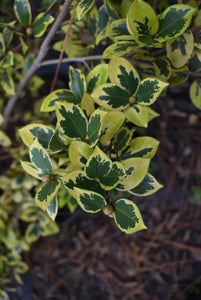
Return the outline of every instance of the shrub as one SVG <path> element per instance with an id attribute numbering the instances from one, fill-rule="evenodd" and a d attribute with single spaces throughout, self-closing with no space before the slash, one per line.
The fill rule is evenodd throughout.
<path id="1" fill-rule="evenodd" d="M 28 124 L 19 130 L 20 138 L 27 147 L 25 151 L 22 145 L 17 155 L 23 152 L 21 163 L 22 168 L 35 179 L 22 175 L 25 181 L 29 178 L 31 185 L 31 194 L 36 184 L 35 203 L 39 208 L 34 207 L 31 196 L 20 204 L 25 221 L 35 222 L 27 228 L 33 227 L 37 237 L 41 235 L 44 228 L 39 221 L 48 217 L 54 221 L 57 215 L 58 208 L 67 205 L 72 212 L 79 206 L 86 212 L 95 213 L 101 211 L 113 218 L 119 229 L 126 233 L 133 233 L 146 228 L 139 209 L 133 201 L 134 197 L 150 195 L 162 187 L 149 171 L 150 162 L 157 150 L 159 142 L 152 137 L 138 135 L 138 128 L 147 128 L 150 121 L 159 115 L 150 107 L 160 96 L 164 96 L 168 86 L 174 86 L 187 81 L 189 76 L 195 77 L 191 84 L 190 91 L 191 100 L 197 108 L 201 108 L 200 58 L 201 40 L 200 29 L 201 23 L 199 6 L 194 0 L 184 4 L 179 1 L 172 5 L 165 1 L 148 2 L 141 0 L 129 0 L 117 1 L 113 0 L 97 1 L 93 0 L 65 1 L 57 15 L 56 19 L 48 13 L 51 8 L 47 9 L 50 1 L 44 1 L 40 11 L 34 19 L 29 0 L 14 0 L 14 9 L 15 19 L 6 18 L 1 24 L 0 43 L 1 67 L 0 72 L 2 88 L 0 98 L 2 110 L 3 128 L 0 133 L 2 146 L 10 146 L 11 141 L 5 132 L 11 114 L 22 92 L 40 98 L 39 89 L 45 81 L 35 74 L 40 66 L 54 64 L 56 60 L 43 61 L 50 46 L 55 50 L 60 52 L 60 58 L 56 61 L 58 65 L 50 93 L 43 99 L 41 107 L 44 117 L 38 112 L 35 116 L 29 115 L 26 120 Z M 68 86 L 56 90 L 55 85 L 61 63 L 69 65 Z M 8 234 L 9 228 L 6 201 L 3 196 L 1 204 L 3 230 Z M 56 116 L 56 125 L 47 125 L 47 117 L 49 113 Z M 29 212 L 37 209 L 37 219 L 28 218 Z M 19 193 L 23 193 L 27 186 L 21 183 Z M 31 229 L 27 229 L 25 240 L 29 239 Z M 20 174 L 16 172 L 13 180 L 17 180 Z M 3 237 L 5 247 L 10 248 Z M 54 225 L 52 232 L 58 231 Z M 35 49 L 39 49 L 36 56 Z M 69 57 L 63 59 L 64 54 Z M 63 19 L 68 15 L 68 20 Z"/>

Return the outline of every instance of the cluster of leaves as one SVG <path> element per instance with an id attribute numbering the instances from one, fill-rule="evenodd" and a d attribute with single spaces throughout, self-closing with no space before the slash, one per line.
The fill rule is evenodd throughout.
<path id="1" fill-rule="evenodd" d="M 0 202 L 0 286 L 6 285 L 8 291 L 10 288 L 10 281 L 13 276 L 17 282 L 21 284 L 22 280 L 20 275 L 28 270 L 28 265 L 22 260 L 22 251 L 29 251 L 32 243 L 39 239 L 40 236 L 45 236 L 59 232 L 57 224 L 50 219 L 47 215 L 36 206 L 30 192 L 38 183 L 34 178 L 25 174 L 24 173 L 20 165 L 19 160 L 15 160 L 10 167 L 10 176 L 0 176 L 0 191 L 1 195 Z M 8 299 L 6 291 L 0 290 L 0 299 Z M 24 234 L 21 229 L 22 227 L 26 228 Z"/>
<path id="2" fill-rule="evenodd" d="M 43 182 L 37 191 L 35 199 L 37 205 L 47 212 L 51 218 L 55 219 L 58 207 L 57 202 L 57 194 L 61 185 L 65 187 L 71 196 L 86 212 L 95 213 L 102 210 L 112 216 L 120 229 L 127 233 L 132 233 L 145 228 L 139 209 L 132 201 L 124 198 L 117 199 L 117 195 L 125 191 L 137 196 L 144 196 L 156 192 L 161 186 L 148 171 L 150 162 L 158 147 L 158 141 L 150 137 L 135 137 L 135 126 L 147 126 L 154 113 L 149 107 L 168 84 L 155 78 L 147 78 L 141 81 L 136 70 L 130 62 L 124 58 L 116 58 L 110 60 L 109 64 L 99 64 L 85 76 L 80 70 L 70 67 L 69 76 L 69 89 L 63 89 L 55 90 L 46 97 L 40 109 L 45 112 L 56 110 L 57 124 L 55 129 L 45 125 L 31 124 L 20 129 L 20 135 L 23 141 L 29 148 L 29 161 L 21 161 L 22 167 L 30 174 Z M 128 125 L 132 123 L 131 130 Z"/>
<path id="3" fill-rule="evenodd" d="M 200 4 L 193 0 L 191 1 L 177 1 L 174 5 L 170 5 L 167 1 L 159 1 L 156 11 L 146 1 L 140 0 L 125 0 L 119 1 L 105 0 L 103 5 L 99 8 L 94 5 L 95 1 L 80 1 L 77 15 L 77 19 L 74 23 L 70 36 L 70 41 L 64 52 L 69 56 L 80 56 L 87 55 L 94 47 L 100 43 L 107 46 L 103 53 L 104 59 L 108 58 L 122 56 L 128 56 L 135 60 L 135 65 L 141 77 L 152 76 L 168 82 L 172 87 L 188 80 L 189 76 L 199 77 L 199 73 L 201 69 L 200 40 L 201 33 L 200 32 L 201 21 Z M 198 78 L 192 81 L 190 92 L 190 97 L 194 105 L 199 109 L 201 108 L 200 98 L 201 80 Z M 54 49 L 60 50 L 62 43 L 61 41 L 54 44 Z M 63 24 L 63 31 L 67 30 L 68 24 Z M 85 13 L 89 10 L 88 14 Z"/>
<path id="4" fill-rule="evenodd" d="M 5 174 L 0 176 L 0 299 L 9 299 L 7 291 L 13 292 L 12 282 L 14 278 L 18 283 L 22 284 L 21 274 L 25 273 L 28 269 L 28 265 L 23 261 L 22 254 L 23 251 L 29 251 L 31 244 L 43 236 L 57 233 L 59 229 L 57 224 L 50 219 L 47 215 L 36 206 L 33 197 L 33 190 L 38 184 L 37 180 L 24 173 L 19 161 L 19 156 L 24 155 L 24 151 L 22 147 L 12 148 L 12 139 L 2 130 L 0 130 L 0 148 L 1 154 L 9 152 L 6 156 L 8 156 L 12 162 Z M 14 94 L 17 86 L 29 68 L 35 58 L 35 54 L 30 52 L 30 44 L 34 40 L 37 46 L 38 40 L 45 32 L 49 24 L 53 22 L 54 18 L 47 14 L 41 13 L 32 21 L 32 15 L 30 3 L 26 1 L 14 1 L 14 5 L 13 10 L 17 19 L 12 21 L 9 14 L 11 9 L 10 0 L 5 0 L 1 2 L 0 45 L 0 113 L 0 126 L 3 122 L 3 111 L 7 102 L 7 98 Z M 38 88 L 43 84 L 43 80 L 37 76 L 33 76 L 29 82 L 27 87 L 28 93 L 37 95 Z M 4 171 L 4 164 L 2 164 L 3 158 L 1 160 L 1 171 Z M 5 286 L 4 290 L 1 289 Z"/>
<path id="5" fill-rule="evenodd" d="M 138 0 L 83 0 L 73 1 L 72 6 L 77 5 L 73 25 L 70 20 L 63 22 L 52 45 L 53 49 L 60 51 L 63 47 L 63 37 L 70 28 L 65 54 L 70 57 L 84 56 L 102 51 L 104 60 L 90 64 L 91 70 L 69 67 L 69 89 L 57 89 L 45 97 L 40 111 L 47 113 L 56 112 L 57 122 L 56 126 L 44 125 L 44 118 L 37 124 L 30 113 L 26 119 L 30 124 L 19 130 L 20 137 L 29 150 L 14 150 L 18 163 L 13 164 L 9 177 L 0 176 L 1 197 L 0 205 L 0 286 L 8 282 L 6 278 L 12 271 L 17 281 L 21 281 L 19 274 L 27 270 L 27 266 L 21 260 L 21 252 L 28 249 L 32 242 L 42 236 L 57 232 L 58 228 L 54 221 L 60 208 L 67 204 L 72 213 L 79 206 L 85 211 L 91 213 L 103 212 L 113 218 L 117 226 L 125 233 L 133 233 L 146 228 L 137 205 L 129 198 L 146 196 L 156 192 L 161 186 L 149 171 L 150 162 L 157 150 L 159 142 L 150 136 L 138 136 L 136 128 L 141 127 L 146 128 L 151 120 L 158 115 L 150 106 L 155 102 L 160 95 L 164 95 L 167 86 L 174 86 L 186 81 L 191 74 L 198 76 L 201 69 L 201 20 L 200 5 L 195 1 L 177 1 L 172 5 L 166 1 L 158 1 L 157 8 L 153 9 L 157 2 Z M 16 20 L 6 20 L 0 24 L 0 124 L 3 120 L 3 112 L 7 98 L 14 94 L 17 86 L 28 70 L 35 59 L 35 54 L 40 47 L 41 40 L 48 31 L 48 27 L 55 19 L 45 11 L 51 0 L 43 0 L 43 9 L 34 17 L 29 0 L 14 0 L 13 10 Z M 190 98 L 197 108 L 201 109 L 201 80 L 198 78 L 191 83 Z M 43 83 L 42 79 L 33 75 L 26 88 L 30 94 L 39 97 L 38 90 Z M 0 146 L 11 147 L 11 139 L 0 129 Z M 21 234 L 17 221 L 27 222 L 25 234 Z M 3 0 L 1 9 L 5 11 L 9 0 Z M 19 157 L 22 157 L 21 165 L 30 176 L 25 176 L 19 163 Z M 6 293 L 0 290 L 0 299 L 6 299 Z M 35 202 L 31 196 L 36 189 Z"/>
<path id="6" fill-rule="evenodd" d="M 123 18 L 115 20 L 107 27 L 104 37 L 112 39 L 114 43 L 105 50 L 103 54 L 104 58 L 110 58 L 114 56 L 131 55 L 136 61 L 137 68 L 139 68 L 143 76 L 151 75 L 170 83 L 172 87 L 188 80 L 189 75 L 195 75 L 197 78 L 201 69 L 200 48 L 200 40 L 201 34 L 200 30 L 201 22 L 201 16 L 199 4 L 195 1 L 185 1 L 185 4 L 182 3 L 170 5 L 161 1 L 157 7 L 158 15 L 155 11 L 149 4 L 142 0 L 137 0 L 133 1 L 127 0 L 122 2 L 117 7 Z M 197 108 L 201 109 L 201 98 L 200 89 L 201 83 L 200 79 L 194 79 L 190 88 L 190 97 L 192 101 Z M 156 48 L 161 49 L 161 51 L 156 51 Z"/>

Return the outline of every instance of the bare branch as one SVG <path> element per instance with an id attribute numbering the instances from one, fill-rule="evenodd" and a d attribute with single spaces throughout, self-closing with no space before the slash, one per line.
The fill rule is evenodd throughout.
<path id="1" fill-rule="evenodd" d="M 78 0 L 77 0 L 72 13 L 69 24 L 64 40 L 62 49 L 61 50 L 58 63 L 55 74 L 53 80 L 50 92 L 52 92 L 54 90 L 55 86 L 58 76 L 60 68 L 61 63 L 63 56 L 64 52 L 67 42 L 71 29 L 71 27 L 72 27 L 75 15 L 75 11 L 78 3 Z"/>
<path id="2" fill-rule="evenodd" d="M 25 75 L 22 79 L 17 89 L 15 94 L 11 97 L 9 98 L 8 103 L 5 109 L 4 114 L 4 119 L 3 128 L 5 129 L 7 126 L 8 121 L 16 102 L 18 98 L 22 92 L 27 83 L 31 77 L 33 75 L 40 65 L 41 61 L 43 60 L 47 53 L 49 49 L 49 45 L 60 25 L 65 17 L 66 17 L 67 11 L 70 5 L 73 0 L 65 0 L 63 7 L 45 39 L 42 44 L 38 54 L 34 62 L 30 68 L 28 70 Z"/>
<path id="3" fill-rule="evenodd" d="M 83 63 L 87 61 L 99 60 L 103 59 L 103 55 L 90 55 L 92 56 L 75 57 L 70 57 L 64 58 L 62 59 L 62 63 L 79 62 Z M 44 66 L 46 66 L 54 64 L 58 64 L 58 59 L 54 59 L 50 60 L 47 60 L 43 62 L 40 63 L 39 67 Z"/>

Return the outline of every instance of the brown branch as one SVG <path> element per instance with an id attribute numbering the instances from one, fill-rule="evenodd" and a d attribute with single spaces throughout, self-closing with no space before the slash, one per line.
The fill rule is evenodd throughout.
<path id="1" fill-rule="evenodd" d="M 22 79 L 14 95 L 9 98 L 8 103 L 5 109 L 4 114 L 4 121 L 3 125 L 2 125 L 4 129 L 7 127 L 8 121 L 11 114 L 18 99 L 29 80 L 38 68 L 41 62 L 44 58 L 46 55 L 49 49 L 49 45 L 60 25 L 66 16 L 68 8 L 73 0 L 65 0 L 63 7 L 45 39 L 42 44 L 38 54 L 34 62 L 28 70 Z"/>
<path id="2" fill-rule="evenodd" d="M 71 29 L 71 27 L 72 27 L 75 14 L 75 10 L 77 6 L 78 2 L 78 0 L 77 0 L 75 5 L 73 9 L 72 16 L 71 16 L 69 24 L 65 37 L 62 49 L 60 53 L 59 59 L 55 74 L 53 80 L 50 92 L 52 92 L 54 90 L 56 82 L 58 77 L 59 71 L 61 64 L 64 52 L 66 45 Z"/>

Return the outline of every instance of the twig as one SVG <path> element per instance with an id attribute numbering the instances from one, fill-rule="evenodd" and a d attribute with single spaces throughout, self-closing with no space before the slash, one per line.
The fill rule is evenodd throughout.
<path id="1" fill-rule="evenodd" d="M 181 249 L 195 253 L 201 254 L 201 250 L 200 247 L 193 246 L 179 242 L 166 239 L 165 238 L 157 237 L 157 241 L 158 240 L 161 242 L 175 247 Z"/>
<path id="2" fill-rule="evenodd" d="M 64 58 L 62 59 L 62 63 L 79 62 L 85 63 L 83 62 L 88 61 L 99 60 L 103 59 L 103 55 L 90 55 L 92 56 L 76 57 L 70 57 Z M 47 60 L 43 62 L 40 63 L 39 67 L 44 66 L 46 66 L 54 64 L 58 64 L 58 59 L 54 59 L 50 60 Z"/>
<path id="3" fill-rule="evenodd" d="M 72 27 L 75 14 L 75 10 L 77 6 L 78 2 L 78 0 L 77 0 L 75 6 L 74 6 L 72 14 L 70 20 L 68 28 L 64 39 L 63 46 L 60 53 L 58 64 L 56 70 L 51 87 L 51 93 L 54 90 L 55 86 L 58 76 L 60 67 L 64 52 L 67 42 L 71 29 L 71 27 Z"/>
<path id="4" fill-rule="evenodd" d="M 153 8 L 156 12 L 158 6 L 159 0 L 154 0 L 153 7 Z"/>
<path id="5" fill-rule="evenodd" d="M 46 14 L 50 11 L 57 1 L 58 0 L 54 0 L 47 9 L 44 14 Z"/>
<path id="6" fill-rule="evenodd" d="M 41 62 L 46 55 L 49 49 L 49 45 L 59 27 L 63 20 L 66 16 L 67 11 L 70 5 L 73 0 L 65 0 L 63 7 L 45 39 L 42 44 L 38 54 L 34 62 L 30 68 L 28 70 L 25 75 L 22 79 L 17 89 L 15 94 L 9 98 L 8 103 L 5 109 L 4 114 L 4 119 L 3 128 L 5 129 L 7 126 L 8 121 L 16 102 L 18 98 L 22 92 L 28 81 L 38 68 Z"/>
<path id="7" fill-rule="evenodd" d="M 175 73 L 184 74 L 194 77 L 196 77 L 200 78 L 201 77 L 201 73 L 197 72 L 199 73 L 195 72 L 189 71 L 174 71 Z"/>

